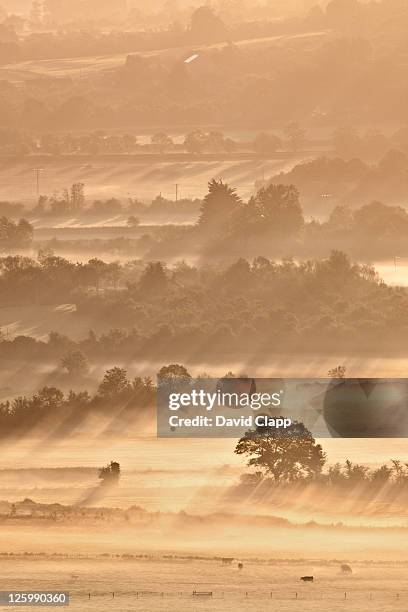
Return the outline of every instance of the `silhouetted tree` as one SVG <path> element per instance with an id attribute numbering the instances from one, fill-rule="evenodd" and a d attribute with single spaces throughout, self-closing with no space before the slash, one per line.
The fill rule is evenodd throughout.
<path id="1" fill-rule="evenodd" d="M 87 359 L 84 354 L 80 351 L 75 351 L 67 354 L 61 359 L 61 366 L 71 375 L 84 375 L 88 373 L 89 369 L 89 364 Z"/>
<path id="2" fill-rule="evenodd" d="M 227 30 L 225 25 L 220 18 L 216 15 L 211 7 L 207 6 L 202 6 L 193 11 L 191 18 L 191 32 L 195 41 L 202 42 L 200 41 L 218 40 L 226 35 Z"/>
<path id="3" fill-rule="evenodd" d="M 149 296 L 161 294 L 167 289 L 168 281 L 165 266 L 160 262 L 150 262 L 143 272 L 139 282 L 139 290 L 142 295 Z"/>
<path id="4" fill-rule="evenodd" d="M 281 139 L 273 134 L 262 132 L 257 135 L 253 142 L 253 147 L 254 151 L 260 155 L 264 156 L 276 152 L 282 145 Z"/>
<path id="5" fill-rule="evenodd" d="M 297 189 L 294 185 L 271 184 L 267 187 L 260 189 L 257 194 L 250 199 L 247 209 L 250 215 L 253 210 L 252 218 L 259 223 L 270 228 L 275 234 L 283 236 L 290 234 L 295 234 L 304 226 L 304 220 L 301 206 L 299 200 L 299 193 Z"/>
<path id="6" fill-rule="evenodd" d="M 202 153 L 205 147 L 207 139 L 205 132 L 199 129 L 189 133 L 185 136 L 184 145 L 185 148 L 189 153 L 196 154 Z"/>
<path id="7" fill-rule="evenodd" d="M 391 480 L 392 474 L 392 469 L 386 465 L 382 465 L 382 466 L 374 470 L 371 474 L 371 480 L 375 485 L 379 485 L 381 486 L 387 483 Z"/>
<path id="8" fill-rule="evenodd" d="M 171 138 L 166 134 L 161 132 L 152 135 L 151 140 L 152 147 L 158 152 L 162 154 L 168 150 L 173 148 L 174 144 Z"/>
<path id="9" fill-rule="evenodd" d="M 127 377 L 127 373 L 125 369 L 117 367 L 107 370 L 101 383 L 98 388 L 98 395 L 107 399 L 113 398 L 130 389 L 130 383 Z"/>
<path id="10" fill-rule="evenodd" d="M 177 364 L 171 364 L 161 368 L 157 375 L 159 384 L 165 386 L 169 391 L 176 392 L 180 392 L 184 389 L 188 388 L 191 382 L 191 376 L 184 366 Z"/>
<path id="11" fill-rule="evenodd" d="M 346 371 L 346 367 L 341 365 L 329 370 L 327 375 L 331 378 L 336 379 L 344 379 L 345 377 Z"/>
<path id="12" fill-rule="evenodd" d="M 278 429 L 270 427 L 259 427 L 255 430 L 248 431 L 239 441 L 235 449 L 235 454 L 249 456 L 248 465 L 254 467 L 268 475 L 271 475 L 276 483 L 295 481 L 300 478 L 317 476 L 321 472 L 326 460 L 326 456 L 322 449 L 321 445 L 317 444 L 310 431 L 301 423 L 294 422 L 291 426 L 285 429 Z"/>
<path id="13" fill-rule="evenodd" d="M 137 227 L 140 223 L 140 219 L 137 217 L 133 215 L 132 215 L 128 217 L 127 224 L 129 227 L 133 228 Z"/>
<path id="14" fill-rule="evenodd" d="M 88 263 L 83 266 L 84 277 L 89 279 L 90 284 L 94 285 L 97 293 L 99 293 L 101 280 L 106 276 L 108 269 L 108 264 L 97 258 L 92 258 Z"/>
<path id="15" fill-rule="evenodd" d="M 77 211 L 81 210 L 84 206 L 85 202 L 84 185 L 83 183 L 74 183 L 71 188 L 71 206 L 73 211 Z"/>
<path id="16" fill-rule="evenodd" d="M 233 214 L 241 204 L 241 200 L 237 194 L 235 189 L 230 187 L 221 180 L 218 181 L 214 179 L 208 183 L 208 192 L 203 201 L 199 223 L 201 227 L 211 229 L 218 228 L 222 230 L 224 225 L 231 219 Z"/>
<path id="17" fill-rule="evenodd" d="M 117 484 L 120 478 L 120 464 L 117 462 L 111 461 L 108 465 L 100 469 L 99 473 L 99 477 L 102 481 L 101 485 Z"/>
<path id="18" fill-rule="evenodd" d="M 33 227 L 26 219 L 20 219 L 17 223 L 3 216 L 4 217 L 0 217 L 0 248 L 11 248 L 26 247 L 31 244 L 33 237 Z"/>
<path id="19" fill-rule="evenodd" d="M 351 484 L 358 484 L 366 480 L 369 469 L 367 466 L 357 464 L 353 464 L 350 460 L 346 460 L 345 465 L 345 469 L 347 481 Z"/>

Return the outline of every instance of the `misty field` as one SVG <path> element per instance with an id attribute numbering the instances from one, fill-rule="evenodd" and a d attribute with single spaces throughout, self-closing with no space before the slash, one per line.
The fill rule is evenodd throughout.
<path id="1" fill-rule="evenodd" d="M 341 610 L 364 612 L 370 610 L 406 610 L 408 603 L 408 568 L 392 564 L 386 565 L 353 564 L 353 575 L 345 577 L 341 574 L 339 562 L 325 564 L 310 561 L 290 562 L 264 562 L 243 560 L 244 568 L 239 572 L 236 559 L 231 565 L 224 566 L 220 559 L 199 560 L 191 558 L 150 558 L 128 561 L 120 558 L 100 559 L 27 559 L 13 558 L 0 560 L 0 589 L 5 590 L 62 590 L 70 592 L 70 610 L 86 610 L 149 611 L 153 612 L 184 611 L 224 612 L 240 609 L 255 612 L 262 610 L 277 610 L 281 612 Z M 299 577 L 311 574 L 316 578 L 313 584 L 303 584 Z M 212 597 L 193 597 L 193 591 L 213 593 Z"/>
<path id="2" fill-rule="evenodd" d="M 163 197 L 174 199 L 175 193 L 175 183 L 179 183 L 179 198 L 202 197 L 207 191 L 207 182 L 214 178 L 222 179 L 237 187 L 242 197 L 248 197 L 254 190 L 255 182 L 283 171 L 288 171 L 301 160 L 302 156 L 297 155 L 290 159 L 231 161 L 196 161 L 193 157 L 187 161 L 176 161 L 140 160 L 130 157 L 116 158 L 115 162 L 101 158 L 95 157 L 92 161 L 75 158 L 69 159 L 41 159 L 40 164 L 44 169 L 41 174 L 40 185 L 40 193 L 49 194 L 69 186 L 76 182 L 84 182 L 88 198 L 138 198 L 142 200 L 152 200 L 161 193 Z M 7 200 L 12 192 L 14 201 L 34 203 L 37 197 L 36 188 L 36 178 L 33 169 L 39 162 L 34 158 L 28 160 L 1 162 L 0 167 L 0 199 Z"/>

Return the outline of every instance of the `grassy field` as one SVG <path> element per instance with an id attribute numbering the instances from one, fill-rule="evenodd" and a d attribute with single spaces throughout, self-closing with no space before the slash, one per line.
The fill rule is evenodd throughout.
<path id="1" fill-rule="evenodd" d="M 0 561 L 0 590 L 62 590 L 70 592 L 70 610 L 102 610 L 153 612 L 185 611 L 222 612 L 241 610 L 253 612 L 278 610 L 282 612 L 309 611 L 334 612 L 338 610 L 353 612 L 406 610 L 408 605 L 407 568 L 393 565 L 372 566 L 361 564 L 353 566 L 354 574 L 348 577 L 341 576 L 338 564 L 320 565 L 314 562 L 264 564 L 244 561 L 244 570 L 238 571 L 236 561 L 230 566 L 223 566 L 219 560 L 167 559 L 152 559 L 129 561 L 119 559 L 37 560 L 8 559 Z M 314 584 L 304 584 L 298 579 L 304 574 L 314 574 Z M 212 597 L 194 597 L 192 591 L 213 592 Z"/>

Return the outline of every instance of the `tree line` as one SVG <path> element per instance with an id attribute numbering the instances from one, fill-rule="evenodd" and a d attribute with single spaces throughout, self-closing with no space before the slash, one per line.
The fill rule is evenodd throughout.
<path id="1" fill-rule="evenodd" d="M 4 437 L 24 434 L 42 423 L 52 420 L 55 426 L 54 432 L 55 438 L 73 433 L 90 414 L 96 413 L 101 415 L 108 414 L 112 419 L 117 418 L 117 426 L 126 429 L 131 422 L 136 428 L 135 421 L 141 418 L 146 410 L 154 404 L 156 391 L 151 379 L 137 377 L 132 380 L 128 378 L 126 369 L 115 367 L 106 372 L 95 394 L 91 395 L 88 391 L 70 391 L 67 395 L 55 387 L 44 387 L 30 397 L 21 396 L 0 403 L 0 436 Z"/>
<path id="2" fill-rule="evenodd" d="M 313 150 L 317 144 L 331 150 L 343 159 L 377 160 L 385 156 L 390 150 L 399 149 L 408 152 L 408 127 L 402 126 L 389 136 L 377 129 L 368 129 L 363 132 L 350 125 L 341 125 L 324 139 L 314 140 L 309 131 L 297 121 L 291 121 L 279 128 L 256 132 L 251 138 L 241 139 L 225 135 L 222 131 L 208 130 L 197 128 L 183 135 L 175 137 L 164 131 L 156 131 L 148 138 L 142 138 L 133 133 L 113 134 L 100 129 L 79 135 L 72 133 L 44 133 L 4 127 L 0 129 L 0 155 L 21 157 L 25 155 L 41 154 L 57 157 L 61 155 L 78 156 L 153 154 L 182 153 L 198 154 L 215 153 L 225 154 L 232 153 L 252 153 L 257 156 L 266 157 L 283 151 L 294 152 L 307 148 Z"/>
<path id="3" fill-rule="evenodd" d="M 282 150 L 296 152 L 307 144 L 307 132 L 298 122 L 290 122 L 280 130 L 256 133 L 251 139 L 241 140 L 227 136 L 222 131 L 195 129 L 177 138 L 163 131 L 156 131 L 148 139 L 142 139 L 133 133 L 113 134 L 100 130 L 78 135 L 70 133 L 61 134 L 24 131 L 16 128 L 0 128 L 0 155 L 21 157 L 25 155 L 43 154 L 57 157 L 61 155 L 78 156 L 153 154 L 162 155 L 168 153 L 187 153 L 191 154 L 249 152 L 259 156 L 266 156 Z M 331 148 L 332 144 L 329 139 L 326 145 Z"/>
<path id="4" fill-rule="evenodd" d="M 33 227 L 26 219 L 22 218 L 17 222 L 4 216 L 0 216 L 0 253 L 2 249 L 6 250 L 12 248 L 24 248 L 29 247 L 33 239 L 33 234 L 34 232 Z"/>
<path id="5" fill-rule="evenodd" d="M 408 171 L 407 136 L 404 130 L 404 136 L 399 146 L 390 150 L 374 164 L 369 164 L 356 157 L 349 159 L 322 157 L 309 161 L 297 164 L 288 172 L 282 172 L 270 178 L 269 183 L 282 183 L 288 185 L 295 184 L 302 194 L 302 199 L 312 213 L 327 213 L 328 208 L 336 204 L 348 204 L 354 207 L 370 201 L 381 201 L 394 206 L 405 202 L 408 196 L 406 177 Z"/>
<path id="6" fill-rule="evenodd" d="M 267 255 L 284 255 L 288 253 L 304 258 L 311 254 L 324 255 L 331 249 L 341 250 L 360 258 L 377 258 L 407 255 L 406 239 L 408 235 L 408 214 L 406 209 L 399 205 L 388 205 L 377 199 L 359 207 L 340 203 L 328 210 L 329 197 L 323 201 L 322 197 L 324 186 L 330 183 L 330 168 L 345 164 L 339 160 L 320 160 L 297 166 L 288 176 L 280 175 L 258 188 L 257 192 L 245 202 L 239 195 L 236 189 L 221 180 L 211 180 L 207 194 L 202 201 L 199 219 L 195 226 L 165 228 L 154 236 L 149 255 L 156 258 L 189 254 L 220 260 L 237 256 L 253 257 L 261 252 Z M 374 170 L 377 185 L 381 182 L 384 193 L 389 187 L 392 199 L 396 199 L 391 181 L 405 190 L 403 178 L 408 170 L 408 162 L 405 155 L 395 154 L 384 160 L 381 169 L 385 174 L 384 184 L 379 172 Z M 297 183 L 304 186 L 309 209 L 315 206 L 327 215 L 326 219 L 305 219 Z M 340 180 L 352 184 L 350 167 Z M 393 170 L 396 157 L 404 163 L 397 172 Z M 322 183 L 320 192 L 316 189 L 319 179 Z M 364 193 L 360 193 L 359 201 L 366 199 Z M 367 172 L 362 179 L 367 185 Z M 316 173 L 316 166 L 321 166 L 321 171 Z M 309 191 L 312 186 L 314 198 Z"/>
<path id="7" fill-rule="evenodd" d="M 408 463 L 394 458 L 388 463 L 372 468 L 363 464 L 354 463 L 348 459 L 343 463 L 327 464 L 327 457 L 321 445 L 317 443 L 310 431 L 301 423 L 294 422 L 286 431 L 267 427 L 259 427 L 246 433 L 237 443 L 234 452 L 247 460 L 247 465 L 252 468 L 251 472 L 243 474 L 236 490 L 239 494 L 252 495 L 257 500 L 264 498 L 275 488 L 291 488 L 299 493 L 299 487 L 313 485 L 337 492 L 344 496 L 355 493 L 363 500 L 368 496 L 383 494 L 382 500 L 391 499 L 399 492 L 408 493 Z"/>
<path id="8" fill-rule="evenodd" d="M 7 330 L 3 328 L 2 354 L 11 356 L 22 350 L 29 354 L 55 355 L 56 360 L 69 350 L 81 350 L 87 357 L 115 355 L 126 357 L 139 355 L 202 358 L 228 361 L 233 354 L 252 355 L 261 358 L 270 353 L 312 350 L 378 350 L 398 352 L 404 349 L 408 333 L 408 295 L 405 288 L 389 286 L 382 282 L 372 266 L 355 264 L 342 252 L 334 251 L 326 259 L 301 262 L 288 260 L 278 263 L 261 256 L 249 261 L 241 258 L 230 264 L 197 267 L 182 262 L 170 268 L 159 262 L 106 263 L 98 259 L 76 264 L 46 252 L 36 261 L 27 257 L 11 256 L 0 259 L 0 305 L 74 303 L 76 308 L 71 321 L 86 319 L 101 335 L 92 334 L 80 341 L 57 342 L 58 335 L 50 337 L 51 343 L 21 337 L 7 340 Z M 194 357 L 190 349 L 200 345 L 199 353 Z"/>
<path id="9" fill-rule="evenodd" d="M 301 258 L 324 254 L 331 249 L 343 250 L 358 258 L 403 256 L 407 253 L 406 240 L 408 233 L 408 213 L 403 206 L 385 204 L 377 199 L 358 207 L 339 203 L 330 210 L 325 202 L 326 220 L 305 219 L 297 184 L 302 185 L 308 201 L 312 198 L 311 185 L 321 208 L 322 196 L 316 194 L 316 186 L 323 175 L 327 184 L 349 186 L 360 178 L 367 182 L 368 170 L 362 162 L 344 162 L 340 160 L 316 160 L 294 168 L 289 174 L 275 177 L 278 182 L 269 182 L 258 188 L 257 192 L 245 202 L 234 188 L 220 180 L 210 180 L 207 194 L 202 200 L 185 198 L 175 201 L 158 196 L 148 204 L 131 197 L 126 203 L 116 198 L 87 202 L 84 183 L 77 183 L 59 193 L 48 196 L 40 196 L 37 206 L 32 210 L 32 215 L 63 217 L 69 215 L 100 217 L 115 214 L 127 216 L 127 228 L 137 228 L 142 217 L 168 215 L 174 219 L 174 225 L 163 228 L 151 228 L 136 240 L 145 258 L 157 259 L 187 255 L 198 255 L 223 260 L 239 255 L 254 257 L 262 251 L 267 256 L 294 253 Z M 391 198 L 396 198 L 392 185 L 405 189 L 404 177 L 408 168 L 408 161 L 404 154 L 395 152 L 389 154 L 372 173 L 377 184 L 381 181 L 382 191 L 390 190 Z M 0 247 L 24 247 L 32 242 L 33 228 L 24 217 L 17 223 L 5 215 L 1 220 Z M 0 214 L 3 210 L 11 214 L 15 208 L 16 214 L 28 213 L 21 204 L 0 201 Z M 181 217 L 192 222 L 183 227 L 176 224 Z M 360 193 L 359 200 L 365 200 L 364 193 Z"/>

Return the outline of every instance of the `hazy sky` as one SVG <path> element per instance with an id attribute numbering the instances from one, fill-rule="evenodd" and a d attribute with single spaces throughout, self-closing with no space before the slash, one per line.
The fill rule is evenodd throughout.
<path id="1" fill-rule="evenodd" d="M 31 0 L 0 0 L 0 6 L 8 11 L 17 13 L 30 10 L 32 4 Z"/>

